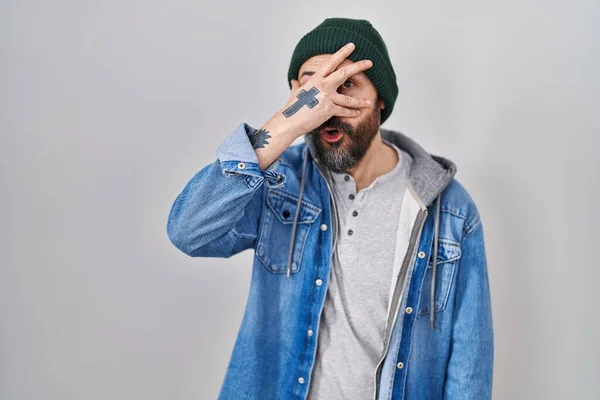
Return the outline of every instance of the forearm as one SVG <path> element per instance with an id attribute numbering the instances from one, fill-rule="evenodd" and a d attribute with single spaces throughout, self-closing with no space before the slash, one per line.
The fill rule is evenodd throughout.
<path id="1" fill-rule="evenodd" d="M 167 231 L 172 243 L 183 252 L 192 256 L 228 256 L 238 238 L 244 238 L 248 246 L 252 244 L 252 238 L 256 236 L 258 220 L 262 206 L 260 193 L 263 182 L 270 187 L 279 187 L 285 183 L 285 175 L 275 171 L 277 164 L 264 170 L 259 169 L 257 157 L 249 141 L 249 134 L 255 130 L 243 123 L 217 149 L 217 160 L 205 166 L 190 179 L 175 200 L 168 216 Z"/>
<path id="2" fill-rule="evenodd" d="M 269 166 L 303 133 L 298 131 L 298 129 L 293 127 L 279 110 L 276 114 L 259 129 L 249 135 L 250 142 L 255 150 L 261 171 L 264 170 Z"/>

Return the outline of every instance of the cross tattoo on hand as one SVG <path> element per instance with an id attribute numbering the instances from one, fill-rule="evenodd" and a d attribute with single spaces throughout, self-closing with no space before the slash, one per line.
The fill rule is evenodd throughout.
<path id="1" fill-rule="evenodd" d="M 320 92 L 317 88 L 313 86 L 309 91 L 302 89 L 297 95 L 298 100 L 283 112 L 284 116 L 288 118 L 295 114 L 298 111 L 306 104 L 310 109 L 314 107 L 320 102 L 314 97 Z"/>

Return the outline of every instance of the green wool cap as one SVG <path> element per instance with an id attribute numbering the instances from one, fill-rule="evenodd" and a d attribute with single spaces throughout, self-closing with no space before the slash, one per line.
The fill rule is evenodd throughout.
<path id="1" fill-rule="evenodd" d="M 300 68 L 306 60 L 316 55 L 325 54 L 332 54 L 351 41 L 355 44 L 355 48 L 348 58 L 355 62 L 364 59 L 371 59 L 374 65 L 364 72 L 376 87 L 380 98 L 384 101 L 386 107 L 381 112 L 381 124 L 389 117 L 393 109 L 398 93 L 396 78 L 388 53 L 387 48 L 382 38 L 369 21 L 365 20 L 342 18 L 328 18 L 302 38 L 297 45 L 292 56 L 288 72 L 288 83 L 291 89 L 291 79 L 297 79 Z"/>

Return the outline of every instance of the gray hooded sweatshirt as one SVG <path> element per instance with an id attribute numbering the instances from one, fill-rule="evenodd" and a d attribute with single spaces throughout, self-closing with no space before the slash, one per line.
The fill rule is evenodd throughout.
<path id="1" fill-rule="evenodd" d="M 390 344 L 391 332 L 395 322 L 398 308 L 401 302 L 404 285 L 407 276 L 412 273 L 414 254 L 420 236 L 422 223 L 426 215 L 423 211 L 436 201 L 436 221 L 434 233 L 433 270 L 431 285 L 431 309 L 433 309 L 435 296 L 435 284 L 437 257 L 439 202 L 439 195 L 456 175 L 456 165 L 446 158 L 430 154 L 423 149 L 417 142 L 400 132 L 384 129 L 380 129 L 383 140 L 393 144 L 402 151 L 410 155 L 410 171 L 401 202 L 397 233 L 395 242 L 393 270 L 388 300 L 387 317 L 383 347 L 380 360 L 374 373 L 374 387 L 376 384 L 381 365 Z M 339 208 L 335 200 L 332 175 L 328 170 L 321 165 L 311 136 L 304 135 L 306 146 L 317 167 L 325 179 L 330 193 L 330 199 L 334 216 L 334 254 L 337 250 L 337 246 L 341 234 Z M 297 221 L 297 213 L 293 223 L 291 245 L 289 251 L 288 278 L 291 270 L 291 258 Z M 300 189 L 299 202 L 302 200 L 305 182 L 306 165 L 308 158 L 308 154 L 304 159 Z M 430 324 L 433 329 L 435 313 L 430 313 Z"/>

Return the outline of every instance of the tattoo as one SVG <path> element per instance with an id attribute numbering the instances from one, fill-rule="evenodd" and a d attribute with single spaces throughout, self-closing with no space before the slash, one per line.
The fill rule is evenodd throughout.
<path id="1" fill-rule="evenodd" d="M 268 134 L 268 131 L 264 129 L 259 130 L 253 134 L 248 135 L 251 143 L 254 149 L 259 148 L 264 148 L 267 143 L 268 145 L 268 143 L 267 139 L 272 137 Z"/>
<path id="2" fill-rule="evenodd" d="M 320 92 L 317 88 L 313 86 L 309 91 L 303 90 L 300 91 L 297 96 L 298 100 L 283 112 L 284 116 L 288 118 L 290 117 L 298 111 L 306 104 L 310 109 L 314 107 L 320 102 L 314 97 Z"/>

